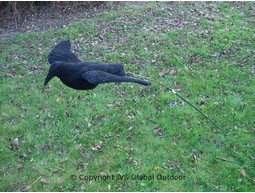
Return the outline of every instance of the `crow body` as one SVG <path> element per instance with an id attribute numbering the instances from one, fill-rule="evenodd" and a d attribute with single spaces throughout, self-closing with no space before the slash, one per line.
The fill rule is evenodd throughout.
<path id="1" fill-rule="evenodd" d="M 44 86 L 46 86 L 51 79 L 56 76 L 67 86 L 79 90 L 87 90 L 94 89 L 98 84 L 114 82 L 131 82 L 140 84 L 145 85 L 150 85 L 150 83 L 144 80 L 141 80 L 129 77 L 127 75 L 124 71 L 123 64 L 105 64 L 93 62 L 83 62 L 78 59 L 70 50 L 71 46 L 70 40 L 61 42 L 53 48 L 48 57 L 48 61 L 51 65 L 47 76 L 45 79 Z"/>

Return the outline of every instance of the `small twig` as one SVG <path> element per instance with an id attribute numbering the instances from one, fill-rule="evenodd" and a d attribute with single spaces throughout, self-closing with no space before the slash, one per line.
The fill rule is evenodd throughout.
<path id="1" fill-rule="evenodd" d="M 34 185 L 42 176 L 39 176 L 30 186 L 30 187 Z"/>
<path id="2" fill-rule="evenodd" d="M 218 129 L 223 133 L 224 133 L 216 123 L 209 117 L 200 110 L 195 106 L 193 105 L 179 94 L 173 89 L 171 89 L 174 94 L 176 95 L 191 106 L 192 107 L 200 113 L 207 119 Z"/>
<path id="3" fill-rule="evenodd" d="M 27 186 L 27 189 L 30 189 L 42 176 L 39 176 L 31 185 Z"/>

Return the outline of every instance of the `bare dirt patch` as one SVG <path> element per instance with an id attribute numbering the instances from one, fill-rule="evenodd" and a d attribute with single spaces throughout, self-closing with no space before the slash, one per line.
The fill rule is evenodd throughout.
<path id="1" fill-rule="evenodd" d="M 0 11 L 0 24 L 1 22 L 0 31 L 0 38 L 17 34 L 30 32 L 41 31 L 49 29 L 55 29 L 63 27 L 63 25 L 67 25 L 78 20 L 93 17 L 95 17 L 103 11 L 111 9 L 117 9 L 128 2 L 115 2 L 111 3 L 93 2 L 88 2 L 85 4 L 77 4 L 56 2 L 52 2 L 50 5 L 46 3 L 41 2 L 41 4 L 36 6 L 26 6 L 22 6 L 22 8 L 18 10 L 12 10 L 12 7 L 7 7 L 1 6 Z M 22 2 L 29 4 L 28 2 Z"/>

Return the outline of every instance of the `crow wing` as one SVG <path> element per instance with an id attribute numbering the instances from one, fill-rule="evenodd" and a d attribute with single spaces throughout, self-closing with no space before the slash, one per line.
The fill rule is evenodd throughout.
<path id="1" fill-rule="evenodd" d="M 83 79 L 87 80 L 89 83 L 97 85 L 98 84 L 113 82 L 131 82 L 138 83 L 144 85 L 150 85 L 150 83 L 146 81 L 132 78 L 124 76 L 114 75 L 103 71 L 97 70 L 91 70 L 86 72 L 81 75 Z"/>
<path id="2" fill-rule="evenodd" d="M 84 63 L 86 66 L 87 71 L 100 71 L 109 73 L 114 75 L 125 76 L 124 68 L 122 64 L 107 64 L 91 62 L 88 62 Z"/>
<path id="3" fill-rule="evenodd" d="M 67 41 L 62 41 L 52 49 L 53 50 L 49 53 L 48 60 L 49 63 L 52 64 L 57 61 L 72 62 L 81 62 L 76 56 L 73 52 L 72 54 L 70 50 L 71 49 L 71 45 L 70 40 L 65 40 Z"/>

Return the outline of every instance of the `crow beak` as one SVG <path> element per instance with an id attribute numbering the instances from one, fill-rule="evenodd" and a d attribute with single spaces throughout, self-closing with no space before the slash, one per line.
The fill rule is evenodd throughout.
<path id="1" fill-rule="evenodd" d="M 44 84 L 44 86 L 46 86 L 50 80 L 55 76 L 53 75 L 49 72 L 45 79 Z"/>

